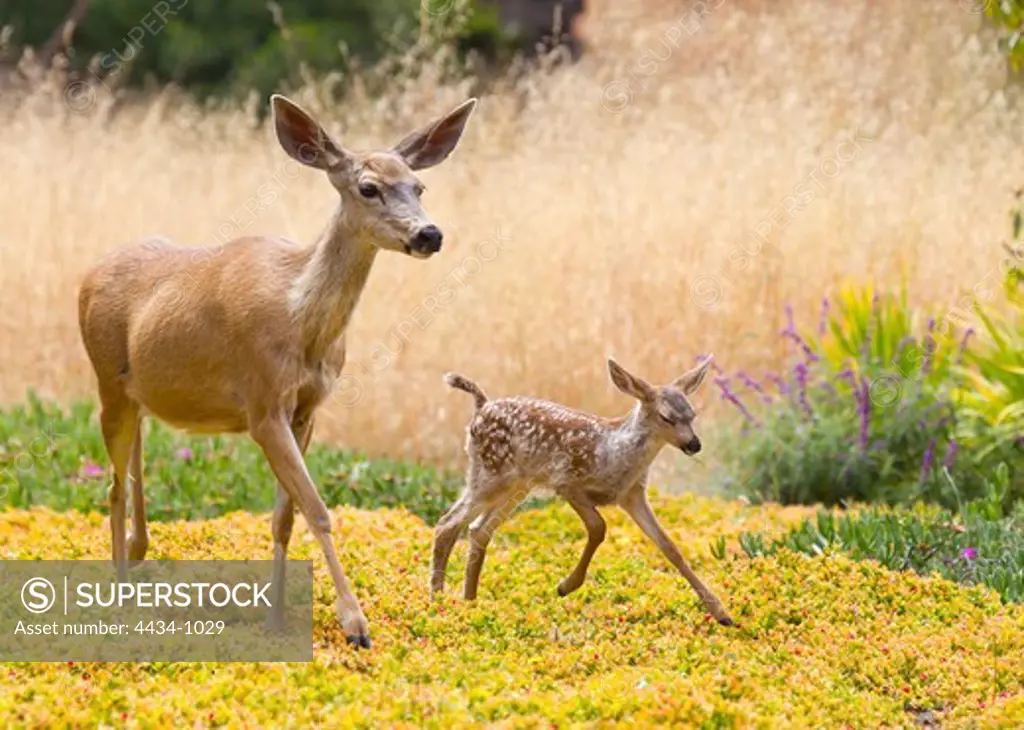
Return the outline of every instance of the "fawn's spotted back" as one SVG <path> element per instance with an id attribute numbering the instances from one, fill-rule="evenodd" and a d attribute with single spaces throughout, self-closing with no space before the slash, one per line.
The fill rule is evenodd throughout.
<path id="1" fill-rule="evenodd" d="M 467 453 L 489 472 L 495 475 L 516 473 L 521 476 L 534 475 L 545 477 L 553 486 L 591 474 L 597 466 L 599 444 L 613 422 L 550 402 L 524 397 L 512 397 L 490 401 L 476 413 L 468 428 Z"/>

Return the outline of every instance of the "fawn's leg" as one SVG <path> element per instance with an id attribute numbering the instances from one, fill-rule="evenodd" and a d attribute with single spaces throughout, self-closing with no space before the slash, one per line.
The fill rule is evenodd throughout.
<path id="1" fill-rule="evenodd" d="M 504 521 L 514 505 L 504 506 L 489 509 L 478 517 L 469 527 L 469 555 L 466 567 L 463 594 L 464 600 L 475 600 L 477 593 L 479 578 L 487 547 L 493 534 Z"/>
<path id="2" fill-rule="evenodd" d="M 274 543 L 274 559 L 271 595 L 271 607 L 267 621 L 268 628 L 275 631 L 282 631 L 284 623 L 284 604 L 286 565 L 288 547 L 293 528 L 295 512 L 294 502 L 285 488 L 279 482 L 277 486 L 276 504 L 272 520 L 272 531 Z M 301 454 L 304 456 L 309 444 L 313 430 L 313 418 L 309 417 L 306 421 L 293 423 L 292 432 Z"/>
<path id="3" fill-rule="evenodd" d="M 589 502 L 577 496 L 567 500 L 583 521 L 588 534 L 587 542 L 584 548 L 578 563 L 572 573 L 559 584 L 557 590 L 559 595 L 563 597 L 578 589 L 584 582 L 589 565 L 599 545 L 604 541 L 606 532 L 606 523 L 593 505 Z"/>
<path id="4" fill-rule="evenodd" d="M 467 487 L 461 496 L 443 516 L 435 528 L 431 562 L 430 593 L 431 599 L 443 591 L 447 564 L 451 553 L 463 527 L 482 511 L 483 506 L 474 501 L 475 490 L 470 476 Z"/>
<path id="5" fill-rule="evenodd" d="M 129 481 L 131 485 L 131 510 L 132 532 L 127 541 L 127 553 L 130 565 L 144 559 L 148 548 L 148 534 L 145 510 L 145 500 L 143 492 L 143 453 L 142 420 L 141 414 L 136 420 L 132 449 L 128 467 Z"/>
<path id="6" fill-rule="evenodd" d="M 330 515 L 309 474 L 287 418 L 281 413 L 267 415 L 261 419 L 254 419 L 250 434 L 263 451 L 280 484 L 302 513 L 322 549 L 337 591 L 336 609 L 339 621 L 349 643 L 365 648 L 370 648 L 368 623 L 341 567 L 332 541 Z"/>
<path id="7" fill-rule="evenodd" d="M 672 564 L 676 567 L 702 600 L 708 611 L 721 625 L 732 626 L 733 622 L 719 600 L 702 582 L 689 567 L 676 546 L 658 522 L 648 503 L 644 484 L 640 483 L 628 492 L 619 503 L 642 530 L 659 548 Z"/>
<path id="8" fill-rule="evenodd" d="M 101 427 L 106 448 L 113 467 L 114 475 L 113 482 L 108 493 L 110 508 L 112 547 L 112 557 L 117 570 L 118 581 L 128 582 L 126 552 L 126 498 L 125 485 L 127 477 L 128 465 L 132 450 L 132 443 L 139 411 L 138 406 L 122 392 L 111 393 L 111 391 L 101 392 L 102 411 L 100 417 Z"/>

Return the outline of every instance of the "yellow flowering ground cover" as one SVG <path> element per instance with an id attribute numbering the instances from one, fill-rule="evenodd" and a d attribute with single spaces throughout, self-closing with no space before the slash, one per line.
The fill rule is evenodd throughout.
<path id="1" fill-rule="evenodd" d="M 458 597 L 466 544 L 457 547 L 444 600 L 431 605 L 426 591 L 432 529 L 405 511 L 334 510 L 338 549 L 372 625 L 373 649 L 362 653 L 345 645 L 331 613 L 333 591 L 315 543 L 299 519 L 293 541 L 293 557 L 316 561 L 315 661 L 308 664 L 110 664 L 24 663 L 0 665 L 0 724 L 6 726 L 291 727 L 550 727 L 671 724 L 682 727 L 910 727 L 929 720 L 944 727 L 1024 727 L 1024 608 L 1001 605 L 994 591 L 884 570 L 873 563 L 781 553 L 776 558 L 751 560 L 738 553 L 735 537 L 742 530 L 761 530 L 776 536 L 811 510 L 773 507 L 756 508 L 713 499 L 652 496 L 655 509 L 694 566 L 728 606 L 739 627 L 728 630 L 707 619 L 687 585 L 622 512 L 608 510 L 609 531 L 583 588 L 565 599 L 556 597 L 555 585 L 574 565 L 584 540 L 583 526 L 565 504 L 519 514 L 492 541 L 475 605 Z M 108 557 L 108 530 L 103 517 L 35 510 L 0 514 L 0 558 L 92 559 Z M 206 522 L 153 524 L 149 559 L 270 559 L 269 515 L 234 514 Z M 724 561 L 712 557 L 708 544 L 720 534 L 728 536 L 730 554 Z"/>

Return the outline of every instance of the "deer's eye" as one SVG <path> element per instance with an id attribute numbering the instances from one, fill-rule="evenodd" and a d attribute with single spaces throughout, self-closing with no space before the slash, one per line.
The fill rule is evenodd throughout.
<path id="1" fill-rule="evenodd" d="M 673 419 L 667 416 L 663 411 L 657 410 L 658 415 L 663 422 L 672 426 L 674 423 Z"/>
<path id="2" fill-rule="evenodd" d="M 371 183 L 364 183 L 359 185 L 359 193 L 365 198 L 369 199 L 381 197 L 380 189 L 375 185 Z"/>

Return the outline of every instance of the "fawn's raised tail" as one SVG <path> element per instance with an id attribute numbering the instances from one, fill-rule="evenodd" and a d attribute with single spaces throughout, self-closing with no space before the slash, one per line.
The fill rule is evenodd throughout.
<path id="1" fill-rule="evenodd" d="M 481 408 L 487 401 L 487 397 L 480 387 L 466 377 L 450 372 L 444 376 L 445 381 L 450 387 L 465 391 L 474 397 L 475 405 L 477 409 Z"/>

